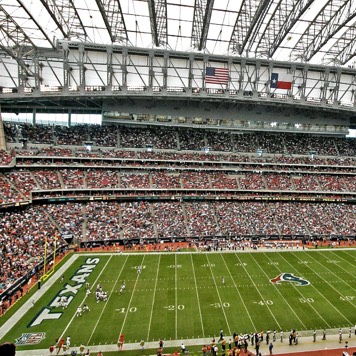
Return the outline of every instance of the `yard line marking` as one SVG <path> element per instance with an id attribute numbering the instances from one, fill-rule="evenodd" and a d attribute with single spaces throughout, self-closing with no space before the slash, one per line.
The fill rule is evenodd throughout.
<path id="1" fill-rule="evenodd" d="M 346 280 L 341 279 L 338 275 L 328 268 L 327 267 L 312 256 L 310 255 L 311 259 L 312 258 L 319 264 L 324 268 L 325 268 L 330 271 L 334 275 L 343 283 L 344 283 L 353 290 L 355 291 L 355 288 L 350 285 Z M 342 296 L 343 295 L 326 280 L 321 276 L 319 277 L 322 279 L 333 288 L 336 292 Z M 350 300 L 349 303 L 353 306 L 354 306 Z M 341 267 L 338 265 L 339 268 L 343 268 Z"/>
<path id="2" fill-rule="evenodd" d="M 232 335 L 230 327 L 227 316 L 226 317 L 225 308 L 223 306 L 223 302 L 222 302 L 218 287 L 217 286 L 215 277 L 214 277 L 210 262 L 208 256 L 208 254 L 206 254 L 206 258 L 208 262 L 211 273 L 213 277 L 213 281 L 218 295 L 221 307 L 226 321 L 227 327 L 228 325 L 229 334 Z"/>
<path id="3" fill-rule="evenodd" d="M 137 274 L 136 280 L 131 295 L 128 306 L 127 305 L 127 310 L 125 314 L 124 319 L 122 323 L 122 326 L 119 334 L 120 336 L 123 332 L 124 326 L 129 312 L 131 303 L 134 295 L 137 283 L 141 274 Z M 142 265 L 146 256 L 146 254 L 144 254 L 142 259 L 141 264 Z"/>
<path id="4" fill-rule="evenodd" d="M 252 279 L 247 271 L 246 266 L 243 265 L 240 259 L 237 254 L 236 252 L 235 254 L 235 255 L 238 260 L 240 264 L 241 262 L 241 266 L 245 271 L 245 272 L 247 275 L 249 279 L 250 279 L 254 286 L 263 301 L 265 299 L 262 295 L 259 289 L 256 285 L 253 279 Z M 280 330 L 282 329 L 278 321 L 270 309 L 269 305 L 268 304 L 264 305 L 266 306 L 271 315 L 275 321 L 277 325 Z"/>
<path id="5" fill-rule="evenodd" d="M 238 287 L 235 282 L 235 278 L 233 277 L 229 268 L 222 254 L 221 256 L 222 258 L 230 276 L 232 280 L 234 286 L 244 307 L 250 320 L 253 327 L 253 330 L 257 330 L 257 329 L 254 323 L 246 305 L 242 297 Z"/>
<path id="6" fill-rule="evenodd" d="M 336 254 L 337 256 L 337 257 L 342 259 L 344 261 L 349 264 L 354 268 L 355 268 L 355 264 L 354 264 L 350 262 L 344 258 L 342 256 L 338 255 L 334 252 L 336 251 L 330 251 L 331 253 L 335 255 Z M 347 273 L 351 275 L 353 278 L 355 275 L 346 270 L 339 265 L 338 267 L 342 269 Z"/>
<path id="7" fill-rule="evenodd" d="M 337 309 L 333 303 L 332 303 L 311 283 L 310 286 L 320 294 L 320 296 L 326 300 L 328 304 L 338 312 L 348 323 L 352 324 L 344 315 L 343 313 L 342 313 Z M 319 278 L 323 279 L 326 283 L 330 285 L 335 291 L 340 294 L 337 290 L 336 288 L 335 288 L 321 276 Z M 282 258 L 292 267 L 293 267 L 283 256 Z M 318 314 L 321 316 L 315 309 L 313 306 L 311 306 L 317 313 Z M 300 258 L 295 254 L 294 256 L 298 259 Z M 331 327 L 330 324 L 326 323 L 329 327 L 329 328 Z M 307 266 L 306 267 L 310 269 L 312 268 L 308 266 Z M 323 318 L 322 318 L 323 320 L 325 319 Z M 317 275 L 316 273 L 315 275 Z"/>
<path id="8" fill-rule="evenodd" d="M 59 338 L 60 341 L 66 332 L 73 321 L 76 315 L 76 309 L 73 315 L 73 316 L 67 325 L 63 332 Z M 112 254 L 101 271 L 98 276 L 94 283 L 94 285 L 96 285 L 98 280 L 112 257 Z M 83 299 L 83 303 L 86 298 L 86 293 Z"/>
<path id="9" fill-rule="evenodd" d="M 113 292 L 116 286 L 120 276 L 128 259 L 128 256 L 126 256 L 126 258 L 122 266 L 121 270 L 119 274 L 108 297 L 108 299 L 105 303 L 104 307 L 103 307 L 98 319 L 88 340 L 87 343 L 88 346 L 89 344 L 89 343 L 98 325 L 106 307 L 108 304 L 109 300 L 113 294 Z M 104 271 L 106 266 L 105 266 L 102 271 Z M 94 286 L 96 284 L 96 280 L 95 282 Z"/>
<path id="10" fill-rule="evenodd" d="M 177 339 L 178 329 L 178 312 L 177 297 L 178 299 L 177 292 L 177 253 L 175 256 L 175 339 Z"/>
<path id="11" fill-rule="evenodd" d="M 332 274 L 338 278 L 342 283 L 344 283 L 350 288 L 355 291 L 355 288 L 348 283 L 348 281 L 341 278 L 334 272 L 316 259 L 310 255 L 311 259 L 312 258 L 319 264 L 324 268 L 328 270 Z M 347 273 L 350 274 L 348 271 L 343 268 L 342 268 L 340 264 L 338 264 L 337 267 L 343 270 Z M 335 289 L 339 294 L 341 293 Z M 324 280 L 325 280 L 324 278 L 320 277 L 321 278 Z M 327 280 L 326 282 L 329 284 L 329 283 Z M 324 255 L 323 257 L 325 257 Z M 353 276 L 352 274 L 351 276 Z"/>
<path id="12" fill-rule="evenodd" d="M 343 252 L 349 256 L 352 261 L 356 261 L 355 257 L 350 254 L 349 251 L 351 250 L 351 251 L 355 250 L 352 248 L 350 248 L 350 250 L 346 250 L 342 250 Z M 353 265 L 354 267 L 354 264 Z"/>
<path id="13" fill-rule="evenodd" d="M 279 289 L 276 284 L 273 284 L 274 288 L 279 294 L 283 299 L 288 306 L 289 306 L 289 310 L 291 310 L 304 328 L 305 330 L 306 328 L 306 326 L 296 313 L 294 309 L 288 302 L 284 297 Z M 266 276 L 268 280 L 269 279 L 270 279 L 263 268 L 260 265 L 256 260 L 254 256 L 251 253 L 251 256 L 254 260 L 255 262 Z M 279 265 L 273 265 L 280 273 L 281 271 L 278 266 Z M 300 294 L 300 292 L 294 284 L 293 285 L 294 289 Z M 271 261 L 271 260 L 268 256 L 269 261 Z"/>
<path id="14" fill-rule="evenodd" d="M 201 307 L 200 303 L 198 290 L 196 277 L 195 272 L 195 268 L 193 262 L 193 256 L 191 253 L 190 258 L 191 256 L 192 269 L 195 285 L 196 292 L 198 304 L 198 306 L 200 317 L 201 322 L 202 330 L 203 337 L 205 337 L 205 333 L 204 328 L 202 316 Z"/>
<path id="15" fill-rule="evenodd" d="M 152 304 L 151 308 L 151 312 L 150 316 L 149 323 L 148 331 L 146 340 L 148 343 L 150 331 L 153 315 L 153 311 L 155 302 L 155 297 L 157 289 L 158 277 L 159 272 L 160 268 L 161 255 L 160 253 L 159 257 L 157 270 L 155 282 L 155 286 L 153 296 Z"/>

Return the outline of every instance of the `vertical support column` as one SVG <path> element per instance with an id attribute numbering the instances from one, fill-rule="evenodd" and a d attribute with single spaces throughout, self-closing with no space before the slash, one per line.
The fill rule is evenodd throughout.
<path id="1" fill-rule="evenodd" d="M 71 116 L 72 112 L 70 108 L 68 111 L 68 127 L 71 127 Z"/>
<path id="2" fill-rule="evenodd" d="M 206 90 L 205 81 L 205 75 L 208 61 L 209 57 L 205 55 L 203 57 L 203 69 L 202 73 L 203 71 L 202 80 L 202 87 L 204 91 Z"/>
<path id="3" fill-rule="evenodd" d="M 253 97 L 258 97 L 258 89 L 259 77 L 261 65 L 261 61 L 260 60 L 256 60 L 255 69 L 255 76 L 253 82 L 252 80 L 253 88 Z"/>
<path id="4" fill-rule="evenodd" d="M 128 83 L 127 82 L 127 69 L 128 53 L 128 49 L 126 48 L 125 47 L 122 51 L 122 60 L 123 62 L 121 66 L 122 72 L 122 88 L 123 92 L 127 92 Z"/>
<path id="5" fill-rule="evenodd" d="M 152 50 L 149 50 L 149 55 L 147 59 L 148 59 L 149 73 L 149 81 L 148 86 L 149 86 L 148 90 L 149 92 L 153 92 L 154 75 L 153 64 L 153 60 L 154 54 Z"/>
<path id="6" fill-rule="evenodd" d="M 304 101 L 305 101 L 306 97 L 306 89 L 307 85 L 306 84 L 308 76 L 308 66 L 306 65 L 305 64 L 303 70 L 302 74 L 303 84 L 302 82 L 300 90 L 301 100 Z"/>
<path id="7" fill-rule="evenodd" d="M 226 89 L 226 93 L 229 93 L 231 88 L 231 73 L 232 63 L 232 59 L 230 56 L 228 59 L 228 65 L 229 75 L 228 84 Z"/>
<path id="8" fill-rule="evenodd" d="M 65 94 L 69 94 L 70 78 L 70 73 L 72 69 L 70 66 L 68 58 L 69 58 L 69 47 L 67 42 L 63 42 L 63 93 Z"/>
<path id="9" fill-rule="evenodd" d="M 190 53 L 189 56 L 189 65 L 188 82 L 188 88 L 186 88 L 187 93 L 191 94 L 192 90 L 192 85 L 194 77 L 193 70 L 193 68 L 194 54 Z"/>
<path id="10" fill-rule="evenodd" d="M 17 65 L 18 69 L 18 82 L 19 80 L 18 89 L 18 93 L 20 94 L 24 94 L 24 89 L 26 84 L 27 78 L 27 77 L 26 73 L 21 65 Z"/>
<path id="11" fill-rule="evenodd" d="M 325 72 L 320 72 L 320 80 L 322 84 L 322 86 L 320 90 L 320 98 L 323 105 L 325 105 L 327 101 L 327 93 L 329 85 L 329 69 L 326 69 Z"/>
<path id="12" fill-rule="evenodd" d="M 296 64 L 292 64 L 291 67 L 290 72 L 292 76 L 292 89 L 290 91 L 290 95 L 288 95 L 288 99 L 287 100 L 292 103 L 294 101 L 293 96 L 294 98 L 294 92 L 293 92 L 295 89 L 295 76 L 296 68 Z"/>
<path id="13" fill-rule="evenodd" d="M 84 91 L 85 93 L 85 73 L 87 69 L 84 64 L 85 63 L 85 59 L 84 57 L 85 55 L 84 44 L 80 44 L 79 47 L 79 63 L 78 61 L 79 69 L 79 76 L 80 86 L 79 91 L 83 93 Z"/>
<path id="14" fill-rule="evenodd" d="M 108 93 L 112 93 L 113 74 L 113 67 L 112 62 L 113 58 L 113 50 L 112 46 L 108 46 L 107 49 L 107 86 L 106 90 Z"/>
<path id="15" fill-rule="evenodd" d="M 340 67 L 338 67 L 337 70 L 335 77 L 335 85 L 333 95 L 334 93 L 333 101 L 333 105 L 337 107 L 339 104 L 339 96 L 340 84 L 342 72 L 342 68 Z"/>
<path id="16" fill-rule="evenodd" d="M 32 113 L 32 125 L 35 125 L 36 123 L 36 108 L 33 108 Z"/>
<path id="17" fill-rule="evenodd" d="M 238 96 L 241 97 L 245 96 L 244 95 L 244 89 L 245 89 L 243 85 L 244 85 L 244 74 L 246 70 L 246 61 L 245 59 L 241 59 L 240 68 L 239 89 Z"/>
<path id="18" fill-rule="evenodd" d="M 41 80 L 40 70 L 39 59 L 38 57 L 34 57 L 33 60 L 34 65 L 35 81 L 35 91 L 40 92 Z"/>
<path id="19" fill-rule="evenodd" d="M 4 127 L 1 114 L 1 104 L 0 106 L 0 149 L 6 150 L 6 142 L 5 138 Z"/>
<path id="20" fill-rule="evenodd" d="M 166 53 L 164 53 L 164 67 L 162 71 L 163 75 L 163 88 L 166 92 L 168 84 L 168 69 L 169 59 L 169 55 L 166 51 Z"/>

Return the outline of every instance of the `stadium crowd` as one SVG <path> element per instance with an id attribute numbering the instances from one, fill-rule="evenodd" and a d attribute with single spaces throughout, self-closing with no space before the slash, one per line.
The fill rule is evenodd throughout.
<path id="1" fill-rule="evenodd" d="M 186 128 L 150 127 L 129 127 L 122 125 L 76 125 L 71 127 L 42 125 L 16 124 L 8 122 L 4 126 L 7 142 L 19 142 L 23 139 L 27 140 L 29 144 L 46 144 L 71 145 L 76 146 L 81 145 L 85 142 L 92 142 L 101 147 L 146 148 L 148 144 L 157 149 L 176 150 L 192 150 L 199 151 L 206 147 L 210 148 L 214 151 L 241 152 L 255 152 L 261 149 L 268 153 L 291 154 L 302 154 L 307 155 L 314 151 L 316 155 L 333 156 L 355 156 L 355 140 L 336 137 L 332 137 L 299 133 L 280 133 L 246 132 L 246 133 L 206 131 Z"/>
<path id="2" fill-rule="evenodd" d="M 44 249 L 44 239 L 48 240 L 47 252 L 52 253 L 55 233 L 60 232 L 60 245 L 66 245 L 65 238 L 78 244 L 105 241 L 140 241 L 185 238 L 201 241 L 205 238 L 226 237 L 231 246 L 252 246 L 247 238 L 272 236 L 278 240 L 281 236 L 292 238 L 299 236 L 305 238 L 356 237 L 356 205 L 337 202 L 275 201 L 264 194 L 264 202 L 246 198 L 239 200 L 219 199 L 219 190 L 231 190 L 230 197 L 249 192 L 251 198 L 273 191 L 288 193 L 288 198 L 297 197 L 308 191 L 318 198 L 321 193 L 334 193 L 339 197 L 355 194 L 356 140 L 300 134 L 268 133 L 234 133 L 160 127 L 140 127 L 81 125 L 68 127 L 4 123 L 6 141 L 17 146 L 10 151 L 0 150 L 0 205 L 28 201 L 40 191 L 46 191 L 42 197 L 60 197 L 64 189 L 70 196 L 83 197 L 83 201 L 54 204 L 35 204 L 19 209 L 0 211 L 0 257 L 3 262 L 0 278 L 0 293 L 18 278 L 26 275 L 40 263 Z M 123 190 L 131 199 L 121 201 L 85 201 L 82 189 L 88 189 L 105 197 L 107 189 Z M 135 200 L 141 190 L 149 189 L 153 201 Z M 203 201 L 195 191 L 202 189 L 208 196 L 214 194 L 214 200 Z M 179 197 L 173 189 L 184 191 L 189 200 Z M 166 200 L 160 200 L 160 189 L 165 190 Z M 93 144 L 90 150 L 83 147 L 85 141 Z"/>
<path id="3" fill-rule="evenodd" d="M 0 174 L 0 203 L 13 202 L 30 199 L 31 192 L 45 191 L 47 197 L 52 196 L 61 196 L 63 190 L 69 191 L 73 190 L 88 189 L 96 193 L 98 189 L 126 189 L 126 191 L 134 189 L 146 189 L 152 192 L 162 189 L 168 190 L 181 189 L 187 194 L 196 190 L 206 190 L 215 195 L 221 190 L 225 190 L 231 195 L 236 195 L 246 191 L 254 191 L 266 193 L 273 191 L 299 193 L 303 192 L 344 193 L 351 194 L 355 192 L 356 181 L 353 175 L 295 173 L 252 172 L 210 171 L 199 170 L 177 171 L 167 170 L 149 171 L 145 169 L 135 172 L 124 169 L 111 169 L 95 167 L 96 168 L 52 167 L 54 168 L 12 168 Z"/>

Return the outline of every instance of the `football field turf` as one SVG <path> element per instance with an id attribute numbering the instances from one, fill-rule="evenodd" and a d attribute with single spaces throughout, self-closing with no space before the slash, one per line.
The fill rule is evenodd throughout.
<path id="1" fill-rule="evenodd" d="M 14 341 L 26 333 L 45 333 L 45 339 L 33 346 L 18 346 L 19 350 L 26 348 L 48 348 L 58 338 L 70 336 L 72 345 L 116 344 L 119 336 L 125 334 L 125 343 L 137 342 L 142 339 L 147 341 L 188 339 L 218 336 L 221 328 L 229 338 L 233 333 L 249 333 L 262 330 L 283 330 L 288 333 L 292 328 L 300 331 L 318 329 L 348 328 L 356 324 L 356 250 L 345 250 L 258 252 L 232 252 L 137 254 L 81 254 L 65 272 L 63 283 L 59 278 L 2 340 Z M 108 301 L 96 302 L 95 291 L 99 282 L 108 294 Z M 90 307 L 90 311 L 79 317 L 75 316 L 77 307 L 84 303 Z M 60 295 L 68 296 L 69 303 L 66 309 L 58 305 Z M 91 294 L 86 298 L 85 282 L 90 282 Z M 119 291 L 121 283 L 126 282 L 126 289 L 120 296 Z M 138 266 L 142 266 L 142 273 L 137 272 Z"/>

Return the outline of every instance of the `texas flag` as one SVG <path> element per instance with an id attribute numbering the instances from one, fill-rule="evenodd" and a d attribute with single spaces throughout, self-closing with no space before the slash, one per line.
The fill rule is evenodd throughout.
<path id="1" fill-rule="evenodd" d="M 271 78 L 271 88 L 277 89 L 281 89 L 290 90 L 292 86 L 292 75 L 280 73 L 272 73 Z"/>

